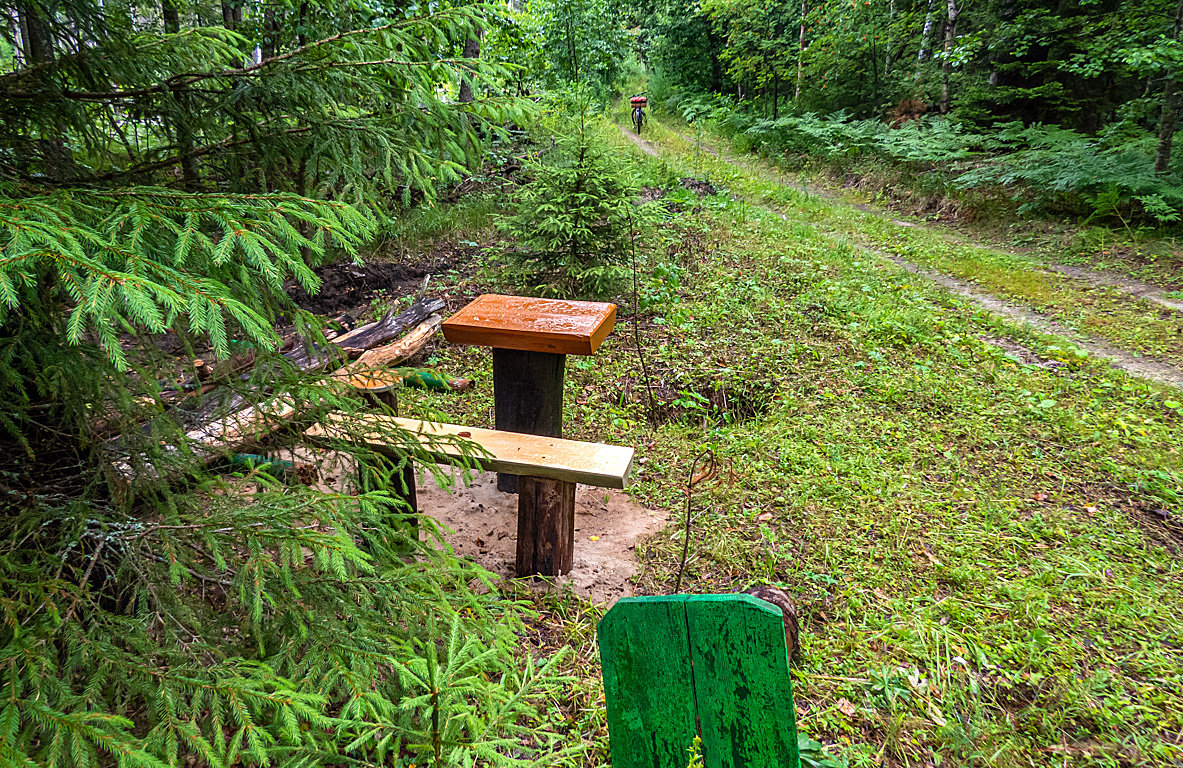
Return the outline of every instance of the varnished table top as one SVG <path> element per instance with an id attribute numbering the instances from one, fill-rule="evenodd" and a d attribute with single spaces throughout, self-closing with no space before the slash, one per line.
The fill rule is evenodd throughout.
<path id="1" fill-rule="evenodd" d="M 444 322 L 442 328 L 445 337 L 450 343 L 559 354 L 592 355 L 614 327 L 617 306 L 610 303 L 485 294 L 477 298 Z"/>

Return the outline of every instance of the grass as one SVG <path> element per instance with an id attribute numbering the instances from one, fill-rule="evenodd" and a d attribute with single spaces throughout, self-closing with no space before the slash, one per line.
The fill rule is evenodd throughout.
<path id="1" fill-rule="evenodd" d="M 728 592 L 760 582 L 785 585 L 801 609 L 803 657 L 793 670 L 800 729 L 850 765 L 1171 766 L 1183 758 L 1183 463 L 1179 392 L 1136 380 L 1088 358 L 1051 368 L 1066 342 L 986 314 L 861 249 L 857 224 L 879 237 L 874 223 L 810 197 L 784 222 L 772 210 L 788 211 L 770 178 L 683 151 L 675 164 L 624 154 L 631 145 L 618 135 L 620 152 L 651 183 L 665 183 L 691 168 L 771 208 L 716 197 L 673 215 L 645 239 L 642 333 L 654 378 L 666 402 L 659 425 L 650 428 L 627 315 L 596 357 L 568 365 L 566 435 L 637 446 L 641 464 L 630 493 L 660 513 L 682 515 L 687 470 L 697 452 L 710 447 L 725 466 L 719 480 L 695 488 L 687 579 L 690 592 Z M 591 765 L 607 764 L 607 739 L 593 625 L 602 609 L 561 594 L 537 599 L 546 638 L 526 647 L 572 646 L 573 686 L 553 714 Z M 446 414 L 449 421 L 485 425 L 492 402 L 490 356 L 482 350 L 444 346 L 438 352 L 442 369 L 476 379 L 474 391 L 462 397 L 408 391 L 404 403 L 415 415 Z M 661 594 L 673 589 L 683 540 L 677 525 L 637 547 L 640 593 Z M 724 406 L 669 405 L 680 391 L 742 393 Z M 1007 354 L 997 340 L 1026 350 L 1028 365 Z M 469 290 L 487 287 L 490 272 L 470 279 Z"/>
<path id="2" fill-rule="evenodd" d="M 725 142 L 698 128 L 692 142 L 657 118 L 650 121 L 645 137 L 660 146 L 680 167 L 695 172 L 748 199 L 773 208 L 788 221 L 818 229 L 827 235 L 920 264 L 975 284 L 984 291 L 1028 307 L 1082 334 L 1096 337 L 1129 352 L 1155 357 L 1175 365 L 1183 365 L 1183 314 L 1112 288 L 1095 286 L 1088 282 L 1049 271 L 1045 266 L 1051 253 L 1045 248 L 1018 252 L 970 243 L 959 236 L 925 227 L 903 226 L 887 214 L 857 208 L 850 204 L 806 194 L 784 184 L 793 183 L 769 162 L 750 156 L 736 156 L 727 150 Z M 625 124 L 625 117 L 617 114 L 617 122 Z"/>

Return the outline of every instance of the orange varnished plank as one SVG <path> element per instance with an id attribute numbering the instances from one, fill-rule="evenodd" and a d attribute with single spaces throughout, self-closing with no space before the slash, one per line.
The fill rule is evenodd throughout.
<path id="1" fill-rule="evenodd" d="M 588 355 L 594 353 L 615 325 L 616 305 L 611 303 L 561 300 L 486 294 L 479 297 L 443 323 L 444 336 L 451 343 L 561 354 Z"/>
<path id="2" fill-rule="evenodd" d="M 363 443 L 373 450 L 381 452 L 390 449 L 389 440 L 393 428 L 405 430 L 415 435 L 423 448 L 445 464 L 465 459 L 456 437 L 474 442 L 487 452 L 485 456 L 468 454 L 467 459 L 489 471 L 554 479 L 616 489 L 623 488 L 630 473 L 634 452 L 634 448 L 432 422 L 374 414 L 347 415 L 340 413 L 330 413 L 323 422 L 316 424 L 305 432 L 306 437 L 317 439 L 331 438 Z"/>

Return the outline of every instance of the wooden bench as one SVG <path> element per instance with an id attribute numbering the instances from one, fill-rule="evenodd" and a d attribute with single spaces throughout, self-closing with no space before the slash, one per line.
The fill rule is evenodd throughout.
<path id="1" fill-rule="evenodd" d="M 492 347 L 495 425 L 498 430 L 562 437 L 563 411 L 563 387 L 566 355 L 593 355 L 615 325 L 616 304 L 484 294 L 442 323 L 443 334 L 450 343 Z M 517 478 L 509 472 L 498 476 L 498 488 L 505 492 L 517 492 Z"/>
<path id="2" fill-rule="evenodd" d="M 343 441 L 359 444 L 384 455 L 403 456 L 406 448 L 389 442 L 394 431 L 406 431 L 415 437 L 422 452 L 433 460 L 445 464 L 471 464 L 485 470 L 520 476 L 518 508 L 518 533 L 516 571 L 518 575 L 563 575 L 571 570 L 574 541 L 574 500 L 576 483 L 619 489 L 624 488 L 631 470 L 634 453 L 632 448 L 505 431 L 423 421 L 380 414 L 351 415 L 334 412 L 305 432 L 306 437 L 322 442 Z"/>
<path id="3" fill-rule="evenodd" d="M 713 768 L 799 768 L 800 762 L 786 640 L 781 608 L 749 595 L 680 595 L 619 599 L 596 628 L 602 665 L 613 768 L 685 768 L 690 762 L 688 753 L 698 735 L 703 765 Z"/>

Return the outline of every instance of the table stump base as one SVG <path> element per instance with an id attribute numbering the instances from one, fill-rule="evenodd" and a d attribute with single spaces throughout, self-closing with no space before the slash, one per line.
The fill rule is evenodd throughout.
<path id="1" fill-rule="evenodd" d="M 563 387 L 565 368 L 565 355 L 556 353 L 493 348 L 493 363 L 495 428 L 499 430 L 562 438 L 563 404 Z M 519 487 L 518 475 L 498 474 L 497 487 L 501 492 L 516 493 Z"/>
<path id="2" fill-rule="evenodd" d="M 518 539 L 515 571 L 518 577 L 537 575 L 548 576 L 563 575 L 570 572 L 573 560 L 575 493 L 576 483 L 521 475 L 518 490 Z"/>

